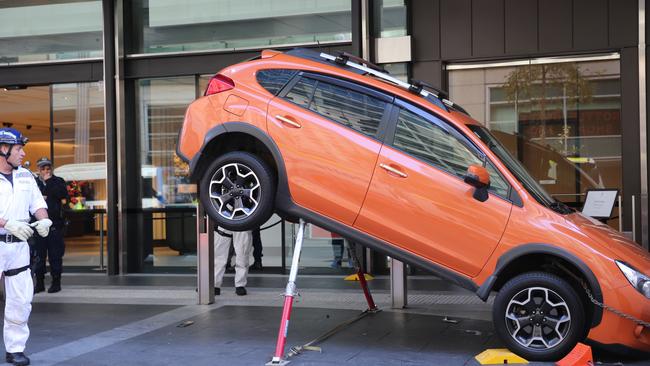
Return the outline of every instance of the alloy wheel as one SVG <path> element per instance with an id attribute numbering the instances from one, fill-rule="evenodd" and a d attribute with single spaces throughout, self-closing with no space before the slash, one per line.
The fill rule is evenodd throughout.
<path id="1" fill-rule="evenodd" d="M 505 316 L 507 330 L 512 338 L 522 346 L 537 350 L 544 350 L 552 348 L 561 343 L 568 335 L 571 325 L 571 313 L 565 300 L 554 291 L 544 287 L 530 287 L 519 292 L 512 297 L 506 308 Z"/>
<path id="2" fill-rule="evenodd" d="M 218 214 L 226 219 L 235 221 L 244 219 L 250 216 L 256 210 L 259 205 L 261 193 L 261 188 L 260 181 L 256 174 L 250 168 L 243 164 L 239 163 L 229 163 L 219 168 L 212 176 L 210 181 L 209 190 L 210 201 Z"/>

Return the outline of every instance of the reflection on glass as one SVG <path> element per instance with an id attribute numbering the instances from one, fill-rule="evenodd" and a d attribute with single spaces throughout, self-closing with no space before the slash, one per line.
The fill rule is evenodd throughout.
<path id="1" fill-rule="evenodd" d="M 300 260 L 301 273 L 351 273 L 355 268 L 350 247 L 349 242 L 336 234 L 311 224 L 306 224 L 305 229 Z M 298 232 L 299 224 L 285 223 L 287 236 L 285 239 L 286 245 L 286 256 L 285 261 L 288 271 L 291 266 L 296 237 Z"/>
<path id="2" fill-rule="evenodd" d="M 194 0 L 183 2 L 172 0 L 134 0 L 132 4 L 133 19 L 132 30 L 136 36 L 131 38 L 130 53 L 148 53 L 274 47 L 282 45 L 337 41 L 351 42 L 351 2 L 347 0 L 269 0 L 265 1 L 247 0 Z"/>
<path id="3" fill-rule="evenodd" d="M 104 106 L 103 82 L 85 83 L 55 84 L 50 86 L 51 96 L 52 142 L 53 150 L 54 174 L 63 178 L 67 183 L 70 200 L 65 216 L 68 222 L 64 238 L 66 245 L 65 266 L 96 266 L 100 264 L 100 250 L 106 258 L 106 216 L 103 211 L 107 208 Z M 49 145 L 50 141 L 49 136 L 41 142 Z M 50 156 L 49 151 L 44 156 Z"/>
<path id="4" fill-rule="evenodd" d="M 195 215 L 196 193 L 196 186 L 189 181 L 189 166 L 175 155 L 178 132 L 182 125 L 186 108 L 196 98 L 195 77 L 174 77 L 176 78 L 144 79 L 138 81 L 136 93 L 137 113 L 140 134 L 139 149 L 141 166 L 140 189 L 142 198 L 144 239 L 143 248 L 146 265 L 152 265 L 156 267 L 183 266 L 191 267 L 196 265 L 196 219 Z"/>
<path id="5" fill-rule="evenodd" d="M 584 191 L 594 188 L 621 188 L 621 160 L 620 73 L 618 60 L 541 64 L 531 64 L 523 66 L 460 70 L 449 71 L 450 92 L 452 99 L 465 107 L 474 117 L 483 122 L 509 151 L 518 158 L 538 183 L 555 198 L 577 208 L 581 207 Z M 609 220 L 610 225 L 617 227 L 616 220 Z"/>
<path id="6" fill-rule="evenodd" d="M 137 97 L 138 101 L 138 119 L 140 123 L 140 142 L 143 208 L 150 207 L 160 207 L 176 204 L 192 204 L 194 199 L 190 191 L 194 187 L 186 187 L 189 183 L 189 166 L 175 155 L 178 132 L 182 126 L 185 111 L 187 107 L 195 98 L 195 86 L 194 77 L 178 77 L 161 79 L 144 79 L 139 81 Z"/>
<path id="7" fill-rule="evenodd" d="M 404 82 L 408 82 L 408 63 L 391 63 L 389 64 L 382 64 L 381 66 L 392 76 Z"/>
<path id="8" fill-rule="evenodd" d="M 405 0 L 375 0 L 373 3 L 373 12 L 375 19 L 374 25 L 375 23 L 374 36 L 380 38 L 407 36 L 406 22 L 407 16 Z"/>
<path id="9" fill-rule="evenodd" d="M 100 0 L 82 1 L 47 1 L 41 0 L 28 2 L 6 1 L 0 3 L 0 63 L 8 63 L 102 57 L 102 6 Z"/>

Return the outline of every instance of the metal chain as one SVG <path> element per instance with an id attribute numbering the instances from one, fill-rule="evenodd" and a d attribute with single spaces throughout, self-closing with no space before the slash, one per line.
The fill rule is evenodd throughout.
<path id="1" fill-rule="evenodd" d="M 595 299 L 591 293 L 589 289 L 583 281 L 582 285 L 585 290 L 588 297 L 592 303 L 619 316 L 632 321 L 647 328 L 650 328 L 650 322 L 646 322 L 642 320 L 636 318 L 623 312 L 602 303 Z"/>

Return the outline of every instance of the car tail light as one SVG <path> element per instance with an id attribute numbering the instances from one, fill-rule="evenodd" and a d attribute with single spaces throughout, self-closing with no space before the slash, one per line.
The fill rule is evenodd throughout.
<path id="1" fill-rule="evenodd" d="M 229 90 L 234 89 L 235 85 L 232 79 L 220 74 L 217 74 L 211 78 L 209 82 L 208 86 L 204 94 L 206 96 L 215 94 Z"/>

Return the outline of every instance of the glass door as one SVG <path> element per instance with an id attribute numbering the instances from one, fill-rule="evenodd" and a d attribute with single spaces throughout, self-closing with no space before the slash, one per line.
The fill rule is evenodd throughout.
<path id="1" fill-rule="evenodd" d="M 106 254 L 106 231 L 105 218 L 106 196 L 106 179 L 103 84 L 99 82 L 87 83 L 54 84 L 49 86 L 34 86 L 23 88 L 8 88 L 0 90 L 0 120 L 3 127 L 12 127 L 18 129 L 29 138 L 24 166 L 38 176 L 36 161 L 42 157 L 47 157 L 53 162 L 54 174 L 62 178 L 66 181 L 72 201 L 64 206 L 64 216 L 67 222 L 64 239 L 66 246 L 65 255 L 63 259 L 64 270 L 88 268 L 103 268 L 102 260 Z"/>

